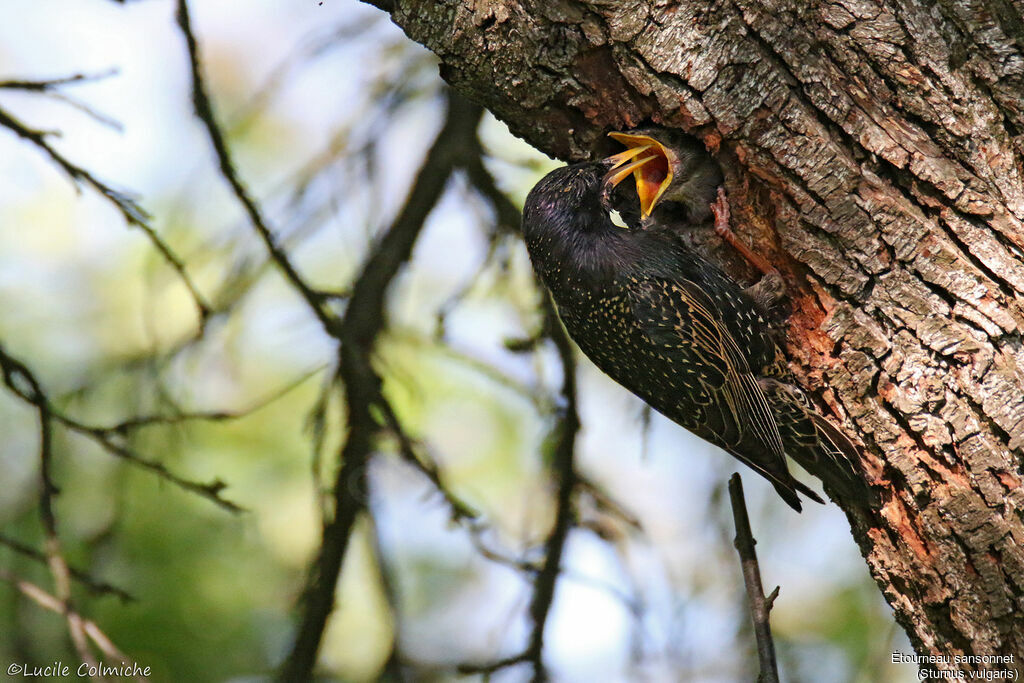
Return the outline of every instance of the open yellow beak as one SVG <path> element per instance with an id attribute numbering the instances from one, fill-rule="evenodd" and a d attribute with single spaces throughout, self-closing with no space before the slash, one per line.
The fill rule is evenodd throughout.
<path id="1" fill-rule="evenodd" d="M 655 159 L 654 155 L 644 153 L 652 147 L 648 145 L 629 149 L 606 158 L 613 163 L 611 169 L 605 176 L 602 182 L 605 191 L 616 186 L 628 177 L 635 171 Z"/>
<path id="2" fill-rule="evenodd" d="M 626 150 L 610 157 L 616 164 L 605 178 L 606 183 L 611 182 L 614 187 L 632 173 L 635 179 L 643 217 L 649 216 L 672 182 L 673 176 L 672 167 L 675 161 L 675 153 L 651 136 L 646 135 L 611 132 L 609 136 L 627 146 Z M 636 160 L 620 168 L 621 164 L 632 159 Z"/>

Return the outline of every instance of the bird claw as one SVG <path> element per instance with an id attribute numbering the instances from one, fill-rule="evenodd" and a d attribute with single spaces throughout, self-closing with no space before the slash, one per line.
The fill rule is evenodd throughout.
<path id="1" fill-rule="evenodd" d="M 711 210 L 714 216 L 714 227 L 716 234 L 728 243 L 756 268 L 767 276 L 774 274 L 778 275 L 777 269 L 760 256 L 754 252 L 734 234 L 729 225 L 730 219 L 729 208 L 724 188 L 718 187 L 716 201 L 711 204 Z"/>
<path id="2" fill-rule="evenodd" d="M 764 313 L 771 310 L 783 297 L 786 291 L 785 282 L 778 270 L 774 270 L 764 275 L 758 282 L 744 290 L 747 295 L 751 297 Z"/>

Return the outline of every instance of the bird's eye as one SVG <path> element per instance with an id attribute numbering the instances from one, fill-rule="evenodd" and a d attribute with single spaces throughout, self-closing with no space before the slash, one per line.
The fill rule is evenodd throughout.
<path id="1" fill-rule="evenodd" d="M 608 214 L 610 221 L 611 219 L 612 224 L 620 228 L 629 229 L 629 226 L 626 224 L 619 211 L 615 209 L 611 209 Z"/>

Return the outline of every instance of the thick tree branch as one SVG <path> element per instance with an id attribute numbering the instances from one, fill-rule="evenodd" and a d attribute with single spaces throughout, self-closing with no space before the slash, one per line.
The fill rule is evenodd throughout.
<path id="1" fill-rule="evenodd" d="M 278 677 L 282 681 L 310 680 L 322 636 L 334 604 L 334 592 L 355 521 L 365 508 L 366 472 L 376 439 L 383 429 L 374 416 L 374 408 L 383 405 L 380 379 L 370 361 L 377 339 L 385 327 L 385 297 L 390 284 L 408 258 L 427 216 L 442 194 L 452 172 L 462 165 L 482 112 L 480 108 L 452 94 L 448 99 L 448 113 L 443 127 L 426 158 L 402 210 L 369 256 L 353 286 L 348 306 L 339 327 L 339 375 L 343 384 L 347 411 L 348 435 L 341 453 L 341 465 L 333 490 L 333 512 L 324 527 L 320 552 L 314 564 L 302 602 L 302 614 L 295 641 Z"/>

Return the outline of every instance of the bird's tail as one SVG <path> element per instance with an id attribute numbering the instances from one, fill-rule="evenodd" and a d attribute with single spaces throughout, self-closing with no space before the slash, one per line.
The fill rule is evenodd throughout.
<path id="1" fill-rule="evenodd" d="M 732 455 L 768 480 L 787 504 L 797 512 L 802 512 L 802 505 L 799 493 L 818 503 L 824 504 L 824 500 L 814 491 L 793 477 L 785 467 L 775 468 L 767 468 L 735 449 L 727 449 Z"/>
<path id="2" fill-rule="evenodd" d="M 794 458 L 807 470 L 818 477 L 841 498 L 859 500 L 870 507 L 877 507 L 880 501 L 877 493 L 868 486 L 859 451 L 850 439 L 837 428 L 816 412 L 807 413 L 817 431 L 818 443 L 813 463 L 806 464 L 800 459 Z"/>
<path id="3" fill-rule="evenodd" d="M 760 380 L 779 422 L 779 428 L 787 454 L 810 473 L 822 481 L 830 494 L 844 500 L 858 501 L 870 507 L 877 507 L 879 500 L 877 494 L 869 488 L 862 463 L 860 450 L 846 435 L 817 412 L 800 389 L 782 381 L 767 378 Z"/>

